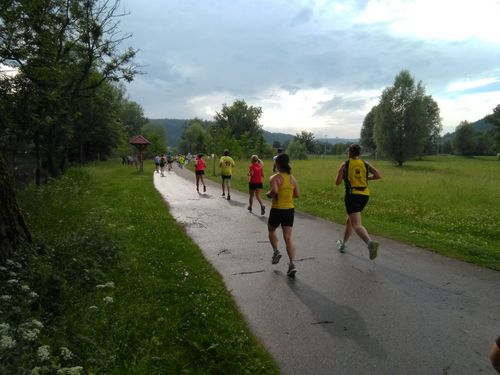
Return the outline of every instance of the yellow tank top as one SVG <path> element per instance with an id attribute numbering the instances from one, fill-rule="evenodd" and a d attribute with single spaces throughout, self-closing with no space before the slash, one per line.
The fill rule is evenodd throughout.
<path id="1" fill-rule="evenodd" d="M 350 194 L 370 195 L 370 192 L 368 188 L 368 171 L 366 163 L 360 159 L 349 159 L 347 163 L 346 168 L 344 171 L 344 180 L 346 188 L 346 192 Z"/>
<path id="2" fill-rule="evenodd" d="M 282 176 L 283 181 L 278 190 L 278 194 L 273 197 L 272 208 L 281 209 L 289 209 L 294 208 L 293 195 L 294 191 L 294 187 L 291 182 L 291 175 L 286 173 L 280 173 L 281 178 Z"/>

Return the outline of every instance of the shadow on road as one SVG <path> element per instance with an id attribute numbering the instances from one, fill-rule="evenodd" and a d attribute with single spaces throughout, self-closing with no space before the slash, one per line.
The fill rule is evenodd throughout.
<path id="1" fill-rule="evenodd" d="M 279 270 L 274 272 L 287 279 L 287 284 L 300 301 L 309 308 L 316 320 L 312 325 L 321 325 L 326 332 L 335 337 L 351 339 L 369 355 L 383 359 L 387 359 L 387 354 L 383 347 L 377 339 L 371 337 L 367 329 L 365 322 L 356 310 L 350 307 L 336 303 L 324 295 L 316 291 L 309 285 L 297 279 L 291 279 L 287 277 Z"/>

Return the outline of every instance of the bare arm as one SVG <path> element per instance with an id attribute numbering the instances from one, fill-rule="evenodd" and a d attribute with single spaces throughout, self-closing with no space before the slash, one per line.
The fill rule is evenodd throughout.
<path id="1" fill-rule="evenodd" d="M 378 170 L 373 167 L 374 166 L 369 165 L 369 171 L 370 175 L 368 176 L 368 180 L 377 180 L 382 178 L 382 177 Z"/>
<path id="2" fill-rule="evenodd" d="M 293 196 L 294 198 L 298 198 L 300 194 L 299 189 L 299 188 L 298 184 L 296 180 L 292 175 L 291 177 L 291 182 L 294 187 Z"/>
<path id="3" fill-rule="evenodd" d="M 278 174 L 276 174 L 270 177 L 270 190 L 265 194 L 270 198 L 271 198 L 275 196 L 278 192 L 280 183 L 281 183 L 281 176 Z"/>
<path id="4" fill-rule="evenodd" d="M 335 182 L 337 186 L 341 184 L 343 180 L 344 175 L 345 163 L 344 161 L 340 166 L 338 170 L 336 178 L 336 182 Z"/>

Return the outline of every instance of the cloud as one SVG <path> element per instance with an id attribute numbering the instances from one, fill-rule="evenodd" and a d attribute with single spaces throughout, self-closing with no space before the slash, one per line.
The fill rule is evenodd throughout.
<path id="1" fill-rule="evenodd" d="M 199 117 L 212 120 L 213 113 L 236 99 L 244 99 L 248 104 L 263 107 L 262 123 L 266 128 L 285 129 L 292 133 L 308 129 L 322 129 L 330 136 L 358 136 L 364 116 L 376 104 L 383 89 L 393 84 L 394 77 L 403 69 L 408 69 L 417 81 L 421 80 L 430 95 L 441 100 L 444 106 L 441 111 L 444 122 L 451 123 L 463 114 L 461 105 L 476 113 L 485 108 L 475 98 L 475 93 L 462 91 L 471 85 L 494 91 L 487 83 L 497 78 L 500 70 L 497 22 L 489 22 L 498 8 L 498 1 L 479 0 L 475 10 L 466 2 L 453 2 L 453 12 L 441 5 L 451 6 L 449 0 L 436 1 L 354 0 L 314 0 L 194 1 L 153 0 L 146 6 L 137 0 L 123 0 L 132 14 L 121 22 L 124 31 L 133 33 L 132 44 L 141 49 L 139 59 L 147 75 L 139 76 L 128 88 L 130 98 L 142 105 L 148 118 L 170 117 L 183 118 Z M 476 15 L 480 17 L 485 25 L 475 24 Z M 468 22 L 464 20 L 466 13 L 470 15 Z"/>

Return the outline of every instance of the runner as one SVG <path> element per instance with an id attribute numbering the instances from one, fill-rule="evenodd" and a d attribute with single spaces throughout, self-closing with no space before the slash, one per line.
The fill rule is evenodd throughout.
<path id="1" fill-rule="evenodd" d="M 340 185 L 344 181 L 346 191 L 345 194 L 345 204 L 347 216 L 343 239 L 337 241 L 337 249 L 343 253 L 346 249 L 346 243 L 350 237 L 353 231 L 367 244 L 371 261 L 377 257 L 379 243 L 371 240 L 367 231 L 362 224 L 361 213 L 369 199 L 368 180 L 376 180 L 381 178 L 380 173 L 371 165 L 359 158 L 361 151 L 361 147 L 357 144 L 352 144 L 349 148 L 348 154 L 349 159 L 342 163 L 339 168 L 336 179 L 336 185 Z"/>
<path id="2" fill-rule="evenodd" d="M 230 195 L 230 183 L 232 176 L 232 169 L 235 165 L 234 161 L 229 155 L 229 151 L 225 148 L 223 155 L 220 159 L 219 165 L 221 169 L 222 187 L 222 196 L 225 197 L 225 189 L 227 186 L 227 200 L 230 200 L 231 196 Z"/>
<path id="3" fill-rule="evenodd" d="M 160 168 L 161 176 L 164 177 L 164 170 L 166 162 L 166 159 L 165 154 L 162 154 L 162 155 L 160 159 Z"/>
<path id="4" fill-rule="evenodd" d="M 281 224 L 287 253 L 290 261 L 287 276 L 295 278 L 296 268 L 294 264 L 295 256 L 295 245 L 292 236 L 292 231 L 294 219 L 294 203 L 293 198 L 299 197 L 299 188 L 296 179 L 291 174 L 291 169 L 288 155 L 283 153 L 277 156 L 275 162 L 278 173 L 274 174 L 270 179 L 270 190 L 266 195 L 273 199 L 268 221 L 268 235 L 273 249 L 272 264 L 277 264 L 281 258 L 281 254 L 278 249 L 278 238 L 276 234 L 276 230 Z"/>
<path id="5" fill-rule="evenodd" d="M 248 211 L 252 213 L 252 209 L 254 194 L 261 207 L 261 216 L 265 215 L 265 207 L 260 197 L 260 193 L 263 187 L 263 177 L 264 177 L 262 161 L 259 159 L 257 155 L 252 155 L 248 173 L 249 179 L 249 202 Z"/>
<path id="6" fill-rule="evenodd" d="M 155 172 L 158 173 L 159 173 L 160 169 L 160 163 L 161 157 L 158 155 L 157 154 L 154 158 L 155 168 Z"/>
<path id="7" fill-rule="evenodd" d="M 172 152 L 169 151 L 167 154 L 167 170 L 170 171 L 172 170 L 172 166 L 174 161 L 174 156 L 173 158 Z"/>
<path id="8" fill-rule="evenodd" d="M 199 154 L 196 156 L 195 163 L 196 187 L 198 194 L 199 192 L 199 183 L 201 179 L 201 181 L 203 185 L 203 192 L 206 192 L 206 185 L 205 185 L 203 177 L 205 168 L 205 162 L 203 159 L 203 154 Z"/>
<path id="9" fill-rule="evenodd" d="M 277 155 L 273 156 L 273 173 L 276 173 L 277 172 L 276 165 L 276 159 L 279 155 L 283 153 L 283 149 L 282 148 L 278 148 L 277 151 Z"/>

